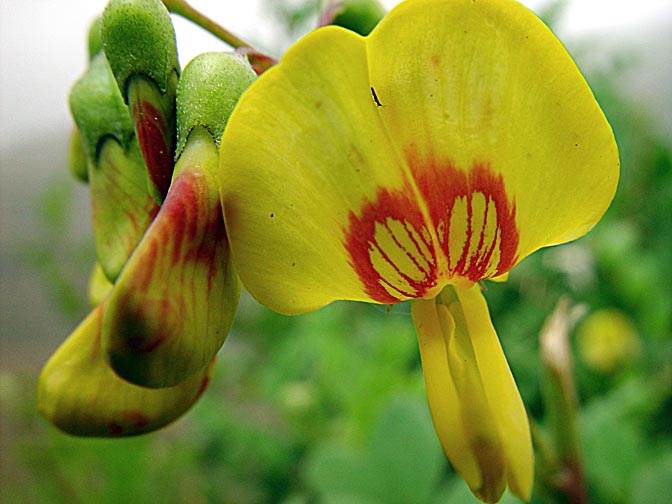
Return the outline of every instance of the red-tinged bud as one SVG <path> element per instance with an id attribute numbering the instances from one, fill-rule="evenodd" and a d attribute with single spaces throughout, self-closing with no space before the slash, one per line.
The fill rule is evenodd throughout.
<path id="1" fill-rule="evenodd" d="M 102 351 L 100 330 L 104 303 L 91 312 L 59 348 L 46 364 L 39 377 L 37 391 L 37 406 L 47 419 L 62 431 L 76 436 L 111 437 L 138 435 L 159 429 L 174 421 L 190 408 L 202 394 L 210 379 L 212 365 L 205 367 L 202 371 L 175 387 L 156 389 L 149 389 L 130 384 L 117 376 L 107 364 Z"/>
<path id="2" fill-rule="evenodd" d="M 120 90 L 130 109 L 141 150 L 148 170 L 148 182 L 151 194 L 159 204 L 163 201 L 168 189 L 172 175 L 175 141 L 175 95 L 179 71 L 174 28 L 167 10 L 160 0 L 111 0 L 104 12 L 102 30 L 105 52 Z"/>
<path id="3" fill-rule="evenodd" d="M 141 238 L 159 208 L 147 191 L 146 170 L 137 142 L 128 112 L 103 54 L 99 53 L 92 61 L 86 73 L 74 85 L 70 95 L 70 107 L 82 139 L 81 144 L 88 161 L 88 176 L 92 204 L 93 224 L 97 258 L 109 280 L 114 281 Z"/>
<path id="4" fill-rule="evenodd" d="M 116 373 L 130 382 L 147 387 L 167 387 L 177 385 L 203 369 L 218 351 L 227 335 L 236 312 L 241 286 L 230 258 L 230 252 L 219 201 L 216 171 L 218 166 L 218 151 L 211 136 L 201 126 L 191 132 L 189 141 L 176 166 L 175 178 L 159 213 L 123 270 L 109 298 L 103 324 L 103 346 Z"/>

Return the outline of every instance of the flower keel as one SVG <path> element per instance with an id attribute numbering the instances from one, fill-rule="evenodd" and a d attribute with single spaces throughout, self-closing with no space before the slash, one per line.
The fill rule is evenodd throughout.
<path id="1" fill-rule="evenodd" d="M 486 502 L 498 502 L 507 484 L 513 494 L 525 500 L 529 500 L 533 479 L 533 457 L 528 422 L 524 407 L 490 319 L 484 299 L 477 285 L 469 289 L 447 286 L 435 300 L 418 300 L 413 303 L 412 312 L 418 335 L 429 404 L 436 430 L 447 457 L 479 498 Z"/>

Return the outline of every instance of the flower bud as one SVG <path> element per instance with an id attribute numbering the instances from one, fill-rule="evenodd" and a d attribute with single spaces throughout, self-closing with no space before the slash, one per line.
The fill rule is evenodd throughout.
<path id="1" fill-rule="evenodd" d="M 79 436 L 112 437 L 135 435 L 159 429 L 181 416 L 200 396 L 209 382 L 212 366 L 208 366 L 201 372 L 175 387 L 159 389 L 148 389 L 133 385 L 119 378 L 106 364 L 102 350 L 100 330 L 104 304 L 101 304 L 82 322 L 47 362 L 38 379 L 37 394 L 37 406 L 47 419 L 64 432 Z"/>
<path id="2" fill-rule="evenodd" d="M 622 312 L 614 308 L 607 308 L 596 311 L 583 320 L 577 329 L 576 337 L 579 357 L 590 369 L 599 373 L 607 374 L 612 373 L 621 367 L 634 361 L 639 355 L 641 350 L 638 332 L 631 320 Z"/>
<path id="3" fill-rule="evenodd" d="M 103 54 L 99 53 L 92 61 L 87 71 L 74 85 L 70 95 L 70 108 L 82 138 L 82 145 L 89 164 L 88 174 L 92 207 L 94 234 L 97 258 L 109 280 L 113 283 L 159 208 L 148 193 L 146 183 L 146 171 L 128 112 Z"/>
<path id="4" fill-rule="evenodd" d="M 329 25 L 341 26 L 364 36 L 368 35 L 383 17 L 386 13 L 385 7 L 377 0 L 332 0 L 327 6 L 320 20 L 320 26 Z"/>
<path id="5" fill-rule="evenodd" d="M 240 96 L 255 79 L 256 75 L 244 57 L 231 53 L 204 53 L 194 58 L 185 68 L 179 84 L 178 93 L 177 158 L 181 154 L 193 129 L 198 126 L 203 126 L 211 135 L 218 146 L 228 120 Z"/>
<path id="6" fill-rule="evenodd" d="M 175 140 L 175 93 L 179 70 L 174 29 L 168 11 L 159 0 L 112 0 L 104 10 L 102 31 L 105 52 L 124 100 L 128 103 L 144 160 L 148 170 L 148 181 L 150 192 L 159 205 L 163 200 L 171 181 Z"/>
<path id="7" fill-rule="evenodd" d="M 122 273 L 109 299 L 103 322 L 103 344 L 111 366 L 124 379 L 145 387 L 163 387 L 177 385 L 204 368 L 223 344 L 234 318 L 240 293 L 240 283 L 233 266 L 219 198 L 218 170 L 219 160 L 218 144 L 229 116 L 241 94 L 256 76 L 247 62 L 237 55 L 207 54 L 194 59 L 185 69 L 178 86 L 177 103 L 179 134 L 179 151 L 172 183 L 160 211 Z"/>

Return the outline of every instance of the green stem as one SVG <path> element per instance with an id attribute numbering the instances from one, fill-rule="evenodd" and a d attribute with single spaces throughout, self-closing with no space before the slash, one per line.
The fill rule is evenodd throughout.
<path id="1" fill-rule="evenodd" d="M 252 47 L 251 45 L 227 30 L 223 27 L 201 13 L 190 5 L 184 0 L 162 0 L 168 11 L 181 16 L 191 21 L 209 32 L 223 41 L 227 44 L 234 48 Z"/>

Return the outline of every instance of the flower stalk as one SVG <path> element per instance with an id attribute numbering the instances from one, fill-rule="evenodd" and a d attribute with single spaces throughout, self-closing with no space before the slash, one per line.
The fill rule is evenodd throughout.
<path id="1" fill-rule="evenodd" d="M 227 44 L 246 56 L 257 74 L 259 75 L 278 62 L 275 59 L 265 54 L 257 49 L 251 44 L 236 35 L 211 19 L 199 11 L 183 0 L 161 0 L 169 12 L 176 14 L 190 21 L 204 29 Z"/>
<path id="2" fill-rule="evenodd" d="M 552 494 L 562 495 L 562 502 L 573 504 L 587 504 L 588 500 L 582 468 L 580 444 L 577 423 L 578 401 L 573 376 L 573 366 L 569 338 L 569 333 L 577 320 L 586 309 L 581 305 L 572 307 L 567 299 L 561 299 L 544 327 L 540 336 L 542 365 L 545 375 L 543 396 L 549 422 L 551 458 L 549 462 L 553 469 L 548 472 L 548 484 Z"/>

